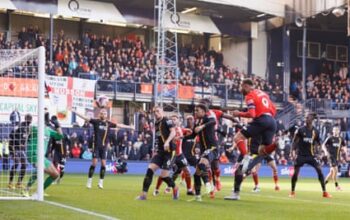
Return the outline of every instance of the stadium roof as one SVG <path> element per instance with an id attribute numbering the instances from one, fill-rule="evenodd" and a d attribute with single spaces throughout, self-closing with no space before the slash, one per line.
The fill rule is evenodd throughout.
<path id="1" fill-rule="evenodd" d="M 209 1 L 205 0 L 177 0 L 177 11 L 181 12 L 182 11 L 191 8 L 195 7 L 197 8 L 195 12 L 201 15 L 210 16 L 210 17 L 239 22 L 258 21 L 267 19 L 275 16 L 276 15 L 265 13 L 267 12 L 250 9 L 246 7 L 242 7 L 237 5 L 233 5 L 233 4 L 229 2 L 224 4 L 220 4 L 217 0 L 213 0 Z M 123 11 L 123 9 L 134 8 L 132 9 L 139 8 L 145 10 L 154 11 L 154 0 L 145 0 L 141 1 L 137 0 L 103 0 L 109 2 L 113 2 L 117 7 Z"/>

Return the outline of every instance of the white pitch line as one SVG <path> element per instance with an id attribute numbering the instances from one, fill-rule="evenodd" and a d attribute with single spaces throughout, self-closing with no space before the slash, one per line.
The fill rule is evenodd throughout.
<path id="1" fill-rule="evenodd" d="M 42 201 L 45 203 L 56 206 L 67 209 L 71 210 L 85 214 L 95 216 L 103 219 L 110 220 L 118 220 L 120 219 L 116 218 L 102 214 L 91 211 L 86 210 L 82 209 L 67 205 L 55 202 L 49 201 Z"/>
<path id="2" fill-rule="evenodd" d="M 273 196 L 261 195 L 246 193 L 242 193 L 245 195 L 253 196 L 258 197 L 262 197 L 276 199 L 283 200 L 294 201 L 298 201 L 308 203 L 314 203 L 328 205 L 336 205 L 341 206 L 350 207 L 350 204 L 342 203 L 336 203 L 332 202 L 332 198 L 326 199 L 326 198 L 324 199 L 330 202 L 321 202 L 314 200 L 310 200 L 294 198 L 288 198 Z"/>

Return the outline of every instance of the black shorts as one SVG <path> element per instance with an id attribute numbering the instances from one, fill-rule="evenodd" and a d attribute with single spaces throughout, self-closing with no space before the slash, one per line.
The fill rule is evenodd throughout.
<path id="1" fill-rule="evenodd" d="M 262 141 L 261 142 L 262 137 L 261 136 L 257 136 L 253 138 L 249 138 L 248 140 L 248 144 L 249 150 L 251 155 L 258 155 L 259 147 Z"/>
<path id="2" fill-rule="evenodd" d="M 274 118 L 268 115 L 263 115 L 257 118 L 256 118 L 250 123 L 241 130 L 241 133 L 247 138 L 256 138 L 260 136 L 261 136 L 261 144 L 264 145 L 271 145 L 275 134 L 277 130 L 277 126 L 276 122 Z"/>
<path id="3" fill-rule="evenodd" d="M 181 155 L 176 156 L 175 161 L 175 163 L 178 169 L 182 169 L 184 167 L 188 166 L 188 162 L 184 155 L 183 154 L 179 154 Z"/>
<path id="4" fill-rule="evenodd" d="M 336 156 L 330 156 L 329 159 L 330 165 L 333 167 L 337 167 L 338 165 L 338 161 Z"/>
<path id="5" fill-rule="evenodd" d="M 301 167 L 305 164 L 307 164 L 315 168 L 321 165 L 319 163 L 313 156 L 298 156 L 295 162 L 294 166 L 297 167 Z"/>
<path id="6" fill-rule="evenodd" d="M 93 151 L 93 155 L 92 155 L 94 159 L 98 158 L 102 160 L 105 160 L 107 157 L 107 148 L 94 148 Z"/>
<path id="7" fill-rule="evenodd" d="M 196 166 L 198 162 L 198 158 L 197 158 L 193 155 L 184 155 L 188 163 L 188 165 L 189 165 L 193 167 L 194 167 Z"/>
<path id="8" fill-rule="evenodd" d="M 53 156 L 53 163 L 60 163 L 64 157 L 64 155 L 60 152 L 62 151 L 56 150 L 55 149 Z"/>
<path id="9" fill-rule="evenodd" d="M 155 164 L 159 167 L 164 170 L 169 170 L 171 165 L 171 154 L 167 153 L 156 153 L 152 158 L 150 163 L 154 163 Z"/>
<path id="10" fill-rule="evenodd" d="M 264 158 L 264 159 L 267 163 L 271 163 L 269 162 L 274 161 L 274 159 L 271 155 L 266 155 Z"/>

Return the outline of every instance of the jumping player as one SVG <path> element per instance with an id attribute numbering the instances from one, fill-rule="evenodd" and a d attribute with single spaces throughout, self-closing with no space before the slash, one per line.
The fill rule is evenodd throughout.
<path id="1" fill-rule="evenodd" d="M 322 148 L 329 160 L 330 166 L 330 170 L 325 180 L 325 184 L 327 184 L 330 178 L 335 184 L 336 190 L 340 191 L 342 189 L 341 188 L 338 183 L 337 178 L 338 170 L 338 166 L 340 158 L 340 153 L 342 150 L 346 150 L 346 145 L 344 141 L 340 136 L 340 130 L 338 125 L 336 125 L 335 127 L 334 125 L 332 132 L 333 134 L 325 140 L 322 146 Z"/>
<path id="2" fill-rule="evenodd" d="M 186 134 L 186 136 L 191 134 L 192 130 L 184 128 L 181 128 L 180 123 L 180 121 L 177 115 L 173 115 L 171 118 L 175 127 L 176 133 L 176 135 L 172 142 L 176 145 L 176 151 L 175 149 L 176 155 L 175 161 L 174 172 L 172 178 L 174 182 L 175 182 L 178 176 L 181 172 L 183 172 L 185 176 L 191 176 L 187 160 L 184 155 L 182 151 L 182 140 Z M 163 181 L 161 177 L 158 177 L 157 184 L 154 192 L 153 193 L 154 196 L 157 196 L 159 193 L 159 189 Z M 187 195 L 194 195 L 193 191 L 192 190 L 191 181 L 186 181 L 187 191 Z M 171 189 L 167 188 L 166 192 L 171 191 L 169 190 Z"/>
<path id="3" fill-rule="evenodd" d="M 234 117 L 238 117 L 253 118 L 252 122 L 249 123 L 248 126 L 244 126 L 234 137 L 234 141 L 240 152 L 241 153 L 242 163 L 243 164 L 241 172 L 236 172 L 238 182 L 242 181 L 244 173 L 248 170 L 248 166 L 250 162 L 250 157 L 247 153 L 247 148 L 246 143 L 248 138 L 252 138 L 261 137 L 261 145 L 258 151 L 260 157 L 266 156 L 274 151 L 277 145 L 273 143 L 273 139 L 275 132 L 276 134 L 277 126 L 274 117 L 276 113 L 276 109 L 274 105 L 267 94 L 259 89 L 255 89 L 253 81 L 250 79 L 245 79 L 242 83 L 241 88 L 241 92 L 245 97 L 245 101 L 248 108 L 248 112 L 243 112 L 236 110 L 232 113 Z M 227 200 L 239 200 L 239 189 L 235 187 L 235 189 L 231 195 L 224 198 Z"/>
<path id="4" fill-rule="evenodd" d="M 216 134 L 216 139 L 219 140 L 219 135 L 223 135 L 219 132 L 220 128 L 220 120 L 224 118 L 230 120 L 234 122 L 237 122 L 236 118 L 228 114 L 227 114 L 220 110 L 214 109 L 209 109 L 211 102 L 209 99 L 204 99 L 200 100 L 200 103 L 206 105 L 209 110 L 208 113 L 211 117 L 214 117 L 216 122 L 215 126 Z M 221 173 L 221 171 L 219 165 L 219 153 L 216 159 L 215 157 L 211 163 L 211 169 L 209 172 L 209 180 L 212 181 L 217 191 L 220 191 L 222 187 L 220 179 Z M 211 198 L 215 198 L 214 190 L 211 194 Z"/>
<path id="5" fill-rule="evenodd" d="M 170 169 L 175 161 L 175 146 L 172 142 L 176 135 L 176 131 L 172 120 L 170 120 L 164 116 L 163 110 L 161 107 L 155 106 L 153 111 L 156 121 L 155 125 L 155 129 L 156 139 L 155 138 L 156 153 L 153 157 L 149 165 L 143 182 L 142 194 L 135 199 L 140 200 L 146 200 L 149 188 L 152 183 L 153 176 L 155 172 L 159 169 L 161 169 L 161 173 L 160 175 L 163 180 L 167 185 L 173 189 L 173 199 L 177 200 L 179 196 L 179 190 L 170 176 Z"/>
<path id="6" fill-rule="evenodd" d="M 200 148 L 201 156 L 196 166 L 196 170 L 194 176 L 194 183 L 195 187 L 196 201 L 202 201 L 201 194 L 201 178 L 206 186 L 206 193 L 209 194 L 214 191 L 214 186 L 209 182 L 208 172 L 211 168 L 211 164 L 214 159 L 217 158 L 218 151 L 217 147 L 216 128 L 215 130 L 216 120 L 212 115 L 208 114 L 208 110 L 207 106 L 202 104 L 198 104 L 195 108 L 195 114 L 197 121 L 196 125 L 194 129 L 194 134 L 198 135 L 200 143 Z"/>
<path id="7" fill-rule="evenodd" d="M 326 192 L 326 186 L 324 181 L 324 177 L 319 162 L 315 158 L 314 152 L 315 150 L 315 145 L 320 143 L 319 134 L 318 130 L 313 126 L 313 122 L 316 116 L 315 114 L 309 113 L 306 118 L 306 125 L 299 128 L 296 132 L 293 140 L 293 144 L 292 157 L 296 158 L 294 168 L 294 173 L 291 179 L 291 191 L 289 196 L 294 199 L 295 195 L 295 189 L 300 169 L 305 163 L 313 167 L 316 171 L 318 175 L 318 178 L 322 188 L 324 198 L 331 198 L 330 194 Z"/>

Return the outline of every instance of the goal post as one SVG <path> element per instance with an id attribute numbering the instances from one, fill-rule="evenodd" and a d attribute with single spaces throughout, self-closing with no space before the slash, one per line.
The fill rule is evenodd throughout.
<path id="1" fill-rule="evenodd" d="M 44 198 L 44 192 L 43 188 L 44 182 L 44 147 L 45 114 L 44 110 L 45 106 L 45 47 L 40 47 L 35 49 L 10 49 L 0 50 L 0 200 L 37 200 L 42 201 Z M 34 147 L 34 152 L 30 152 L 28 147 L 29 141 Z M 32 118 L 30 123 L 28 118 Z M 37 129 L 37 133 L 32 131 Z"/>

